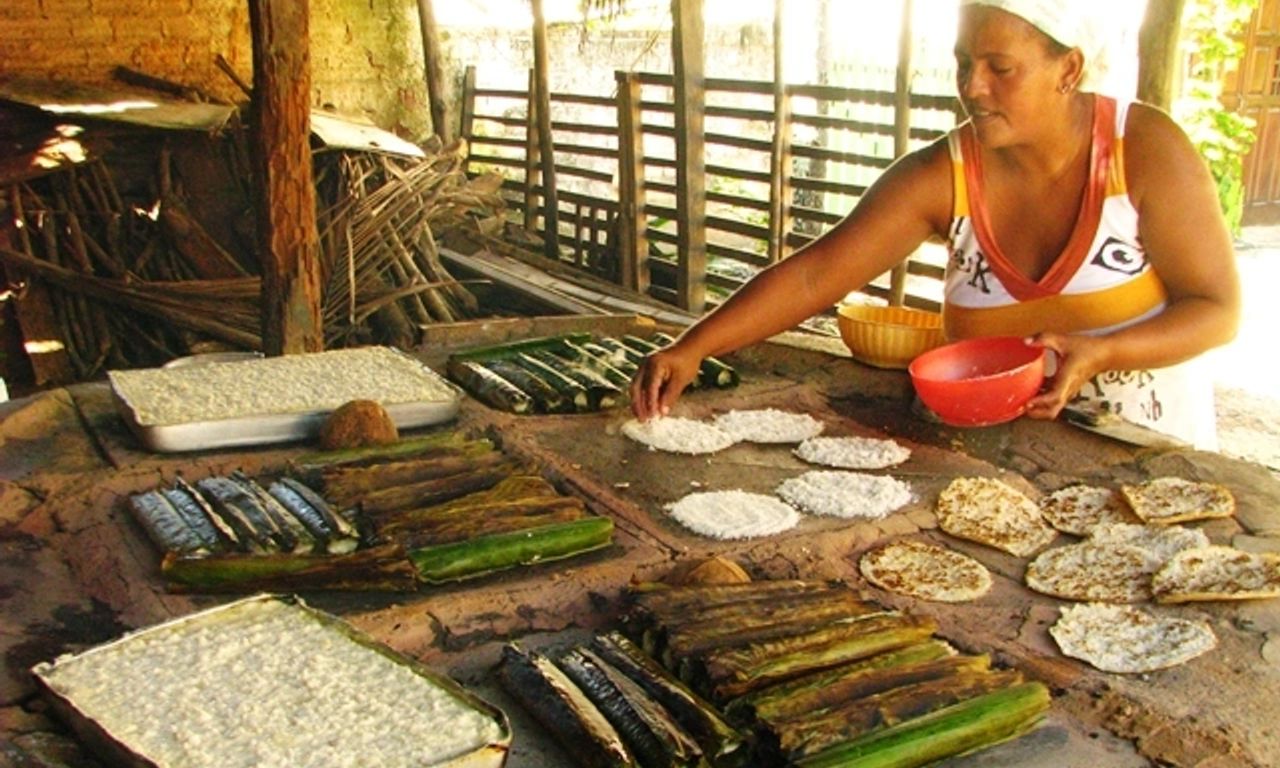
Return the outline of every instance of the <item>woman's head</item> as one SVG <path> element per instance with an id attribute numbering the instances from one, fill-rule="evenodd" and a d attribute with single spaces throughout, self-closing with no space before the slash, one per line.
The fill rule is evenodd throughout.
<path id="1" fill-rule="evenodd" d="M 963 0 L 955 48 L 958 94 L 982 141 L 992 147 L 1035 140 L 1044 131 L 1059 125 L 1085 73 L 1085 59 L 1080 49 L 1046 33 L 1043 26 L 1055 27 L 1041 19 L 1035 22 L 1002 6 L 1051 6 L 1034 0 Z M 1066 15 L 1055 3 L 1052 7 L 1061 16 Z M 1032 10 L 1021 9 L 1033 17 Z"/>
<path id="2" fill-rule="evenodd" d="M 961 9 L 980 7 L 994 8 L 1021 18 L 1049 39 L 1061 54 L 1072 48 L 1078 49 L 1084 59 L 1085 69 L 1077 86 L 1085 90 L 1092 90 L 1101 83 L 1107 73 L 1108 26 L 1121 25 L 1124 14 L 1118 13 L 1113 4 L 1124 5 L 1128 0 L 1107 0 L 1112 6 L 1110 13 L 1102 5 L 1102 0 L 960 0 Z"/>

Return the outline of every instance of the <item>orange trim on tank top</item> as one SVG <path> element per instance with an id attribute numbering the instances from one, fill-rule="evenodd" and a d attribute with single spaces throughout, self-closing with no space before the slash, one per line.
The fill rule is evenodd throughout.
<path id="1" fill-rule="evenodd" d="M 1115 114 L 1115 101 L 1104 97 L 1095 97 L 1090 155 L 1090 172 L 1079 213 L 1067 245 L 1048 270 L 1038 281 L 1032 280 L 1023 274 L 1006 258 L 996 242 L 989 217 L 983 201 L 983 184 L 980 147 L 971 123 L 961 131 L 961 146 L 970 213 L 978 243 L 993 271 L 1011 295 L 1020 301 L 1056 295 L 1065 287 L 1087 257 L 1101 219 L 1102 205 L 1108 188 L 1109 170 L 1111 164 Z"/>

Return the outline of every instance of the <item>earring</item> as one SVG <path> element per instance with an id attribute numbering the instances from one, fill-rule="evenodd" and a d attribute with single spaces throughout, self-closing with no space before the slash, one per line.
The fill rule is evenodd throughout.
<path id="1" fill-rule="evenodd" d="M 1064 83 L 1058 87 L 1058 92 L 1065 95 L 1070 92 L 1071 88 L 1070 84 Z"/>

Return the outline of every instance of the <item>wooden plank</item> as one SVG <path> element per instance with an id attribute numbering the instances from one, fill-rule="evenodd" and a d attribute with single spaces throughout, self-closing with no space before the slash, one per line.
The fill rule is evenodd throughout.
<path id="1" fill-rule="evenodd" d="M 773 86 L 774 112 L 773 118 L 774 128 L 770 159 L 769 232 L 767 242 L 767 257 L 770 262 L 779 262 L 789 254 L 786 242 L 786 233 L 791 229 L 790 202 L 792 193 L 791 178 L 791 103 L 785 88 L 784 49 L 783 0 L 775 0 L 773 25 L 774 49 L 774 82 Z"/>
<path id="2" fill-rule="evenodd" d="M 911 117 L 912 63 L 912 49 L 913 45 L 912 26 L 913 0 L 903 0 L 898 49 L 898 59 L 895 76 L 894 157 L 902 157 L 910 150 L 909 137 Z M 904 300 L 907 274 L 907 261 L 903 261 L 890 271 L 889 305 L 901 306 Z"/>
<path id="3" fill-rule="evenodd" d="M 526 117 L 525 187 L 524 194 L 524 228 L 531 233 L 536 231 L 536 222 L 538 203 L 535 190 L 541 178 L 540 162 L 541 144 L 539 136 L 538 105 L 536 78 L 535 72 L 532 68 L 529 72 Z"/>
<path id="4" fill-rule="evenodd" d="M 462 99 L 460 119 L 460 135 L 466 138 L 469 143 L 474 139 L 475 104 L 477 92 L 476 85 L 476 69 L 474 65 L 468 65 L 464 70 L 462 90 Z"/>
<path id="5" fill-rule="evenodd" d="M 1180 69 L 1182 55 L 1179 44 L 1185 0 L 1149 0 L 1139 35 L 1139 69 L 1137 91 L 1138 99 L 1166 110 L 1171 106 Z"/>
<path id="6" fill-rule="evenodd" d="M 424 57 L 424 69 L 433 133 L 447 143 L 451 140 L 452 134 L 447 123 L 446 95 L 444 89 L 443 67 L 441 61 L 440 40 L 433 7 L 433 0 L 417 0 Z"/>
<path id="7" fill-rule="evenodd" d="M 649 286 L 647 227 L 647 220 L 644 212 L 646 195 L 640 103 L 641 85 L 639 77 L 632 73 L 617 71 L 615 75 L 618 97 L 619 192 L 619 237 L 620 279 L 624 287 L 646 294 Z"/>
<path id="8" fill-rule="evenodd" d="M 706 242 L 705 225 L 705 182 L 704 107 L 705 101 L 703 1 L 699 0 L 672 0 L 675 87 L 674 92 L 676 136 L 677 216 L 678 236 L 680 240 L 677 280 L 677 307 L 700 315 L 705 307 Z"/>
<path id="9" fill-rule="evenodd" d="M 316 214 L 316 196 L 309 139 L 311 76 L 309 60 L 309 4 L 283 0 L 249 0 L 254 72 L 252 123 L 257 173 L 255 177 L 259 251 L 262 264 L 263 351 L 270 355 L 323 351 L 324 344 L 321 308 L 321 279 Z"/>
<path id="10" fill-rule="evenodd" d="M 559 260 L 558 205 L 556 172 L 550 110 L 550 95 L 547 30 L 542 0 L 531 0 L 534 22 L 533 36 L 534 60 L 534 90 L 537 106 L 537 121 L 543 191 L 544 252 L 548 259 Z"/>

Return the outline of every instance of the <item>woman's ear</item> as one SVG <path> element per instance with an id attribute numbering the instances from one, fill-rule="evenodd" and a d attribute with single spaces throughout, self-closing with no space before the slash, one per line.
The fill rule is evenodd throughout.
<path id="1" fill-rule="evenodd" d="M 1063 67 L 1059 88 L 1062 93 L 1069 93 L 1077 89 L 1084 77 L 1084 71 L 1085 63 L 1082 51 L 1077 47 L 1073 47 L 1062 57 Z"/>

